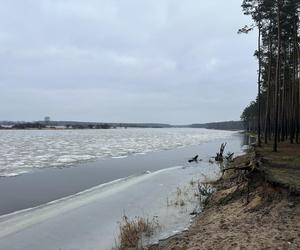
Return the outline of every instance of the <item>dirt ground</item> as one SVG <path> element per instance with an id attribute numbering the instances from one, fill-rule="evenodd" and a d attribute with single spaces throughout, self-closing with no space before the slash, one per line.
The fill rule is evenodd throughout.
<path id="1" fill-rule="evenodd" d="M 265 182 L 257 181 L 250 189 L 249 196 L 247 191 L 248 186 L 244 183 L 232 185 L 225 185 L 216 192 L 209 198 L 208 207 L 196 219 L 188 231 L 165 240 L 156 245 L 149 248 L 151 250 L 182 250 L 189 249 L 194 250 L 203 249 L 207 250 L 224 249 L 286 249 L 300 249 L 300 197 L 290 194 L 288 190 L 276 187 Z"/>

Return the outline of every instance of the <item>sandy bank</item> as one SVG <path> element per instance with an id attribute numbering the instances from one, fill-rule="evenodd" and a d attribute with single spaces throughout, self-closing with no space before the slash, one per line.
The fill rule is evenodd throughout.
<path id="1" fill-rule="evenodd" d="M 256 173 L 252 173 L 250 184 L 248 190 L 248 182 L 241 173 L 232 172 L 214 184 L 217 190 L 209 199 L 206 207 L 203 213 L 197 217 L 195 221 L 188 231 L 163 241 L 156 245 L 150 247 L 151 250 L 166 249 L 254 249 L 300 249 L 300 201 L 299 196 L 292 194 L 288 190 L 267 182 L 264 177 Z M 252 155 L 248 155 L 237 158 L 234 164 L 237 166 L 243 163 L 250 162 Z"/>

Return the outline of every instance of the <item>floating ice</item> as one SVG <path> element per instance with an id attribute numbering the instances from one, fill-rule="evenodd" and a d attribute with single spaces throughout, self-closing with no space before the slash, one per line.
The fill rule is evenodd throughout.
<path id="1" fill-rule="evenodd" d="M 166 150 L 191 145 L 195 145 L 212 140 L 217 139 L 226 138 L 234 132 L 200 129 L 176 128 L 170 129 L 128 129 L 92 130 L 0 130 L 0 153 L 1 157 L 0 164 L 0 176 L 11 176 L 30 171 L 35 168 L 39 168 L 65 166 L 80 162 L 103 158 L 121 158 L 126 157 L 131 154 L 144 154 L 148 152 L 155 151 Z"/>

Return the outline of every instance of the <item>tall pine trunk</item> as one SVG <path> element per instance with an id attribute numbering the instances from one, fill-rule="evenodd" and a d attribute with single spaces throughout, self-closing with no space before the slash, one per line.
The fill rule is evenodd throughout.
<path id="1" fill-rule="evenodd" d="M 257 123 L 258 141 L 258 145 L 260 148 L 261 144 L 261 21 L 259 21 L 258 30 L 259 28 L 258 45 L 258 59 L 259 63 L 258 78 L 258 116 Z"/>
<path id="2" fill-rule="evenodd" d="M 268 43 L 268 54 L 269 60 L 268 65 L 268 69 L 267 92 L 266 111 L 265 121 L 264 138 L 264 143 L 266 144 L 268 143 L 268 139 L 270 136 L 270 118 L 271 100 L 271 94 L 272 90 L 271 83 L 272 76 L 271 78 L 272 72 L 272 65 L 273 57 L 272 48 L 272 44 L 271 33 L 272 25 L 271 23 L 270 27 Z"/>
<path id="3" fill-rule="evenodd" d="M 279 120 L 278 122 L 279 114 L 279 94 L 280 88 L 279 90 L 280 80 L 281 60 L 280 62 L 281 54 L 281 0 L 277 0 L 278 6 L 277 11 L 277 15 L 278 35 L 278 52 L 276 66 L 276 70 L 275 89 L 275 119 L 274 138 L 273 151 L 276 152 L 278 151 L 278 126 Z"/>

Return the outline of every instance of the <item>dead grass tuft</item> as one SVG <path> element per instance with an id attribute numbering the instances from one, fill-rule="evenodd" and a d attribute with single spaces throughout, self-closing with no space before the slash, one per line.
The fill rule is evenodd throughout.
<path id="1" fill-rule="evenodd" d="M 119 228 L 120 232 L 119 237 L 119 244 L 120 244 L 118 248 L 120 250 L 133 249 L 131 248 L 138 249 L 143 249 L 142 242 L 142 240 L 144 236 L 149 237 L 160 227 L 158 222 L 157 217 L 153 217 L 153 219 L 151 220 L 140 217 L 136 217 L 131 220 L 125 215 L 124 215 L 121 222 L 120 223 Z"/>
<path id="2" fill-rule="evenodd" d="M 190 184 L 193 188 L 195 186 L 196 182 L 193 178 L 192 178 L 190 182 Z"/>

